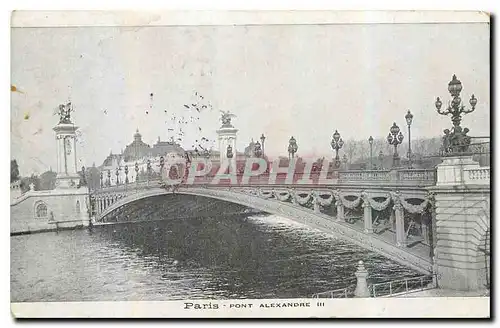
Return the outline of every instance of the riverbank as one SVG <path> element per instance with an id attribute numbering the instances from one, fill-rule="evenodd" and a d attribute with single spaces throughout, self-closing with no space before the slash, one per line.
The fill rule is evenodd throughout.
<path id="1" fill-rule="evenodd" d="M 12 232 L 10 234 L 11 237 L 15 236 L 35 234 L 41 233 L 54 232 L 64 231 L 69 230 L 80 230 L 85 228 L 89 228 L 89 226 L 79 225 L 69 227 L 63 227 L 57 226 L 53 228 L 47 228 L 28 230 L 24 230 Z M 92 223 L 92 228 L 102 226 L 115 225 L 132 224 L 148 222 L 157 222 L 161 221 L 168 220 L 168 218 L 158 218 L 160 219 L 146 220 L 138 220 L 118 222 Z M 265 212 L 259 212 L 255 211 L 253 212 L 236 212 L 220 214 L 219 217 L 227 217 L 231 216 L 233 217 L 237 216 L 241 217 L 251 215 L 265 215 Z M 189 220 L 200 216 L 187 216 L 176 218 L 182 220 Z"/>
<path id="2" fill-rule="evenodd" d="M 85 226 L 83 225 L 76 225 L 78 226 L 68 227 L 59 227 L 42 229 L 28 230 L 12 232 L 10 234 L 11 238 L 13 236 L 25 235 L 50 232 L 55 232 L 69 230 L 80 230 L 85 228 Z"/>

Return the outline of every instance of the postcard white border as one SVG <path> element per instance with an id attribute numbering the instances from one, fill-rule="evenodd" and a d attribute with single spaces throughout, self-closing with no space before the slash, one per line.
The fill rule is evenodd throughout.
<path id="1" fill-rule="evenodd" d="M 198 312 L 183 310 L 184 301 L 148 302 L 63 302 L 11 303 L 11 312 L 14 317 L 67 318 L 148 318 L 152 317 L 177 318 L 224 318 L 228 317 L 275 318 L 302 318 L 306 317 L 343 318 L 383 317 L 401 318 L 486 317 L 490 316 L 490 298 L 464 298 L 460 297 L 442 298 L 403 298 L 349 299 L 325 300 L 325 307 L 313 307 L 307 311 L 299 311 L 295 308 L 283 309 L 264 309 L 259 311 L 244 309 L 238 309 L 231 312 L 226 311 L 198 310 Z M 366 12 L 333 12 L 315 11 L 305 12 L 277 11 L 264 13 L 240 12 L 215 12 L 211 11 L 197 12 L 189 11 L 163 13 L 153 12 L 145 12 L 139 17 L 134 13 L 135 18 L 130 19 L 132 12 L 93 13 L 75 12 L 71 14 L 60 12 L 37 12 L 17 11 L 10 18 L 11 27 L 88 26 L 122 26 L 139 25 L 148 26 L 171 25 L 199 25 L 250 24 L 310 24 L 327 23 L 331 24 L 372 23 L 489 23 L 489 14 L 477 11 L 461 12 L 457 11 L 431 12 Z M 241 300 L 213 301 L 207 302 L 231 303 L 240 302 L 250 302 L 257 304 L 274 300 Z"/>
<path id="2" fill-rule="evenodd" d="M 212 318 L 358 318 L 469 318 L 485 318 L 490 317 L 489 298 L 483 297 L 470 298 L 462 297 L 440 297 L 438 298 L 380 298 L 346 299 L 284 299 L 276 300 L 270 299 L 248 300 L 197 300 L 153 302 L 146 301 L 132 302 L 49 302 L 27 303 L 11 303 L 11 311 L 16 318 L 49 318 L 53 317 L 64 318 Z M 276 307 L 276 304 L 288 304 L 309 304 L 305 306 Z M 188 309 L 186 304 L 205 304 L 205 309 L 196 309 L 190 305 Z M 324 306 L 316 306 L 319 301 Z M 246 307 L 241 306 L 246 303 Z"/>
<path id="3" fill-rule="evenodd" d="M 315 10 L 307 11 L 240 11 L 100 11 L 14 11 L 11 18 L 11 27 L 73 27 L 98 26 L 105 27 L 128 26 L 162 26 L 207 25 L 240 25 L 285 24 L 396 24 L 419 23 L 488 23 L 490 19 L 489 13 L 477 11 L 329 11 L 319 11 Z"/>

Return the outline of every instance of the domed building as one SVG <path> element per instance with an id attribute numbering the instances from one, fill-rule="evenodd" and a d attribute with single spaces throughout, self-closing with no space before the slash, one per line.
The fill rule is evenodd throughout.
<path id="1" fill-rule="evenodd" d="M 118 182 L 120 184 L 124 183 L 127 179 L 129 183 L 135 181 L 137 175 L 141 176 L 146 174 L 149 161 L 152 171 L 158 173 L 160 165 L 160 158 L 162 155 L 165 159 L 176 158 L 185 158 L 185 150 L 178 144 L 173 141 L 161 141 L 159 136 L 157 141 L 152 147 L 148 144 L 142 141 L 142 136 L 137 129 L 133 136 L 134 140 L 122 150 L 121 154 L 115 154 L 111 153 L 103 162 L 99 169 L 102 173 L 103 185 L 109 184 L 114 185 Z M 135 172 L 136 168 L 137 163 L 138 172 Z"/>
<path id="2" fill-rule="evenodd" d="M 142 136 L 137 129 L 134 135 L 134 139 L 132 143 L 126 146 L 123 154 L 124 160 L 128 162 L 140 159 L 140 158 L 147 157 L 152 155 L 151 148 L 150 146 L 142 141 Z"/>

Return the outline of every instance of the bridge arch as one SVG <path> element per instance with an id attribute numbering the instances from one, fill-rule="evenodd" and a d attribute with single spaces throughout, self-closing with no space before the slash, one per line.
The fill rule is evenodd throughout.
<path id="1" fill-rule="evenodd" d="M 99 225 L 103 218 L 111 214 L 116 210 L 130 203 L 153 197 L 172 194 L 181 194 L 212 198 L 245 206 L 287 218 L 294 221 L 319 230 L 325 232 L 333 234 L 347 241 L 369 250 L 375 252 L 413 269 L 425 274 L 430 274 L 432 271 L 432 265 L 429 258 L 425 258 L 409 252 L 408 250 L 389 243 L 389 242 L 374 234 L 367 234 L 353 228 L 346 223 L 334 220 L 335 218 L 295 204 L 283 202 L 276 199 L 265 199 L 252 194 L 234 190 L 230 188 L 199 188 L 195 187 L 185 188 L 181 188 L 175 191 L 168 190 L 158 187 L 127 195 L 114 203 L 97 216 L 96 224 Z"/>

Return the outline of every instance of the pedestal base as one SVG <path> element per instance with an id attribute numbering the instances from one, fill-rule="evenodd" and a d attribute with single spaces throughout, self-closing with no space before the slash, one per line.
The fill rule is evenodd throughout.
<path id="1" fill-rule="evenodd" d="M 76 189 L 80 181 L 80 177 L 78 176 L 57 176 L 55 185 L 56 189 L 63 189 L 74 188 Z"/>

